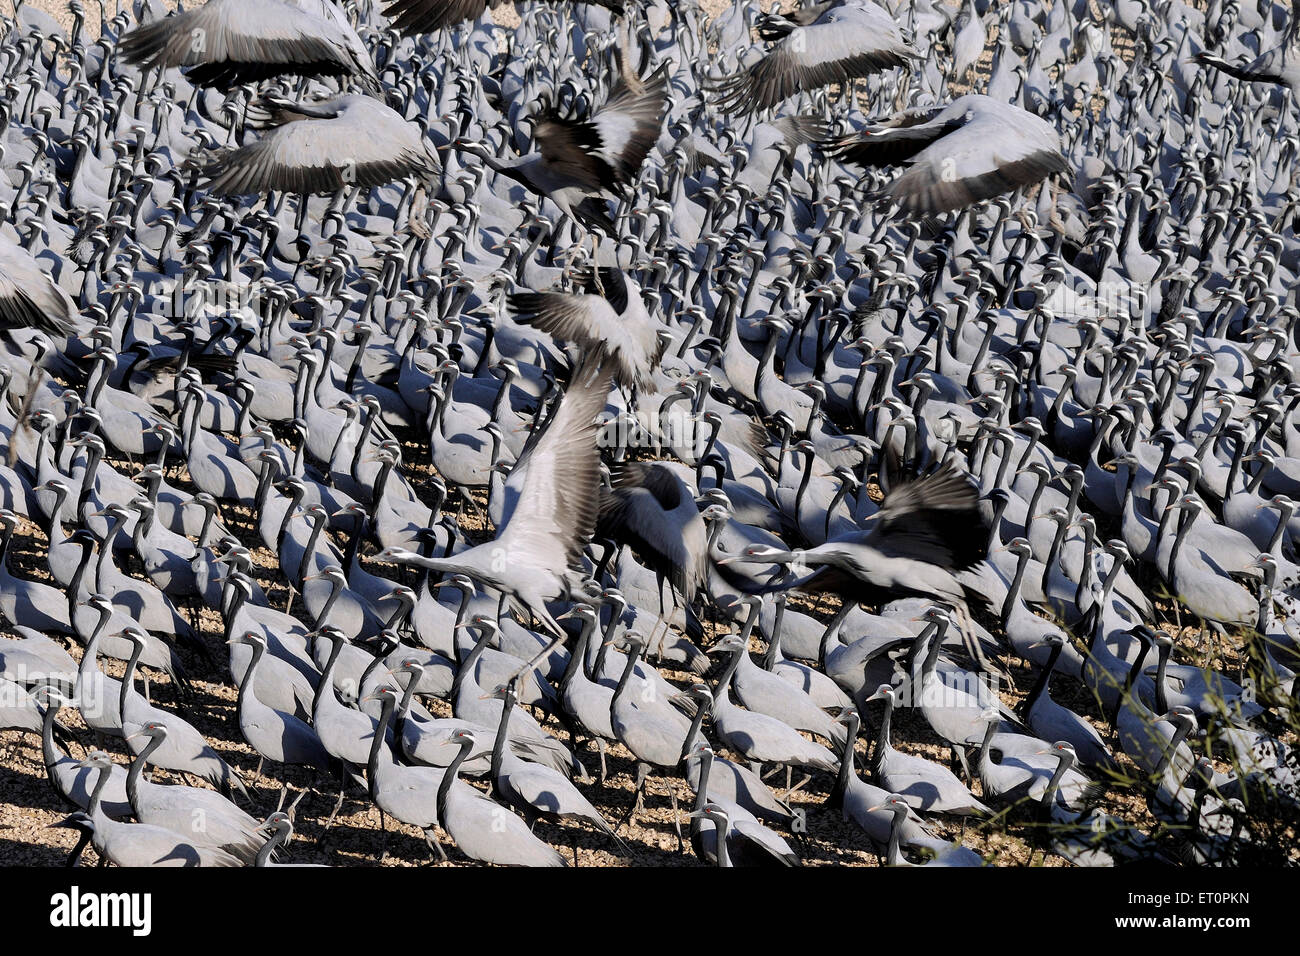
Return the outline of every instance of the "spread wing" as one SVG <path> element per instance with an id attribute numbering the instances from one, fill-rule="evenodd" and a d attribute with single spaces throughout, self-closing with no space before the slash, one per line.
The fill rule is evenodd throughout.
<path id="1" fill-rule="evenodd" d="M 901 164 L 946 134 L 960 128 L 964 120 L 957 120 L 950 123 L 934 122 L 946 107 L 941 106 L 910 110 L 850 135 L 823 143 L 822 148 L 826 154 L 866 167 L 872 167 Z"/>
<path id="2" fill-rule="evenodd" d="M 0 326 L 17 329 L 32 328 L 53 337 L 61 338 L 77 332 L 80 316 L 73 301 L 41 268 L 39 264 L 26 250 L 0 235 Z"/>
<path id="3" fill-rule="evenodd" d="M 888 197 L 910 214 L 930 214 L 957 209 L 1037 182 L 1068 169 L 1068 163 L 1057 147 L 1040 136 L 1026 136 L 1017 128 L 1003 123 L 976 119 L 951 131 L 916 154 L 907 170 L 887 188 Z"/>
<path id="4" fill-rule="evenodd" d="M 986 558 L 989 531 L 978 506 L 978 490 L 969 476 L 948 461 L 934 473 L 897 487 L 883 502 L 875 520 L 875 526 L 866 537 L 864 542 L 889 555 L 912 558 L 950 569 L 965 569 L 973 566 Z"/>
<path id="5" fill-rule="evenodd" d="M 746 70 L 725 79 L 716 88 L 721 94 L 717 105 L 725 112 L 754 112 L 772 108 L 792 95 L 908 64 L 915 56 L 890 16 L 875 5 L 830 8 L 813 24 L 791 28 L 765 57 Z"/>
<path id="6" fill-rule="evenodd" d="M 514 546 L 528 553 L 562 555 L 571 567 L 579 560 L 583 547 L 594 533 L 598 514 L 600 483 L 600 450 L 597 442 L 598 416 L 604 408 L 609 389 L 609 374 L 596 371 L 593 362 L 585 362 L 575 373 L 566 393 L 539 439 L 525 450 L 506 481 L 506 508 L 498 541 L 508 555 Z"/>
<path id="7" fill-rule="evenodd" d="M 221 155 L 203 168 L 209 191 L 224 195 L 261 194 L 275 189 L 304 194 L 330 192 L 352 185 L 364 187 L 380 185 L 412 174 L 429 180 L 437 177 L 440 172 L 437 161 L 424 142 L 418 130 L 384 105 L 365 97 L 346 97 L 349 102 L 331 118 L 293 120 L 269 131 L 257 141 Z"/>
<path id="8" fill-rule="evenodd" d="M 368 53 L 355 33 L 335 20 L 326 20 L 296 6 L 276 0 L 220 0 L 143 25 L 122 38 L 117 49 L 126 60 L 145 69 L 182 67 L 195 68 L 189 75 L 205 84 L 249 82 L 293 71 L 306 75 L 327 74 L 352 74 L 365 78 L 372 89 L 378 91 L 378 81 Z"/>
<path id="9" fill-rule="evenodd" d="M 662 68 L 645 81 L 624 75 L 617 80 L 608 100 L 586 120 L 565 119 L 549 109 L 540 115 L 535 127 L 535 140 L 539 151 L 553 171 L 569 178 L 589 191 L 605 190 L 616 192 L 633 183 L 649 152 L 657 142 L 667 106 L 667 70 Z"/>
<path id="10" fill-rule="evenodd" d="M 627 545 L 644 557 L 659 560 L 668 565 L 671 583 L 689 604 L 707 574 L 708 563 L 707 550 L 701 549 L 694 555 L 686 548 L 679 524 L 665 519 L 665 513 L 671 513 L 690 499 L 689 490 L 669 468 L 651 463 L 629 463 L 616 476 L 613 491 L 602 495 L 599 519 L 599 533 Z"/>
<path id="11" fill-rule="evenodd" d="M 475 20 L 482 16 L 488 5 L 487 0 L 398 0 L 383 10 L 384 15 L 393 21 L 392 26 L 407 36 L 434 32 L 467 20 Z"/>
<path id="12" fill-rule="evenodd" d="M 540 293 L 521 293 L 510 296 L 509 304 L 516 320 L 522 324 L 535 327 L 559 339 L 580 345 L 584 353 L 595 352 L 612 364 L 616 381 L 620 386 L 654 390 L 653 370 L 661 358 L 662 346 L 654 334 L 655 330 L 638 321 L 640 316 L 627 314 L 631 291 L 622 270 L 614 268 L 600 268 L 602 294 L 550 292 Z M 595 283 L 589 280 L 585 287 L 595 289 Z"/>
<path id="13" fill-rule="evenodd" d="M 668 106 L 668 73 L 666 65 L 644 80 L 637 78 L 624 63 L 624 67 L 607 100 L 594 114 L 592 120 L 601 140 L 601 155 L 611 167 L 618 182 L 624 185 L 631 185 L 659 137 Z"/>
<path id="14" fill-rule="evenodd" d="M 550 169 L 556 174 L 572 181 L 588 191 L 595 192 L 602 189 L 613 190 L 618 186 L 614 170 L 602 154 L 603 146 L 599 131 L 592 122 L 561 118 L 551 110 L 538 117 L 534 130 L 534 137 L 538 149 Z"/>

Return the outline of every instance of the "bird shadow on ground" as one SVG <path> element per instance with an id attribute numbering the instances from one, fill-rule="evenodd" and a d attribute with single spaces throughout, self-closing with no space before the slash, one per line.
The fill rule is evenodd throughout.
<path id="1" fill-rule="evenodd" d="M 0 829 L 0 867 L 21 865 L 30 866 L 61 867 L 65 865 L 69 851 L 65 848 L 36 844 L 19 839 L 9 839 L 3 836 L 4 831 Z"/>

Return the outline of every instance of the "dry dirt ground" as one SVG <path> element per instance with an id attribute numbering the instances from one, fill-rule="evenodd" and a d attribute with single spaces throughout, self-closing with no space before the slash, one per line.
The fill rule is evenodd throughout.
<path id="1" fill-rule="evenodd" d="M 5 731 L 0 734 L 0 864 L 60 865 L 76 840 L 72 831 L 48 828 L 68 813 L 46 781 L 38 737 Z M 162 707 L 178 707 L 251 787 L 255 815 L 272 811 L 282 798 L 281 781 L 287 781 L 295 794 L 310 782 L 303 772 L 270 766 L 255 778 L 258 756 L 242 740 L 235 715 L 236 695 L 226 671 L 216 672 L 187 651 L 184 660 L 194 678 L 189 698 L 182 703 L 165 677 L 152 674 L 151 694 Z M 689 848 L 680 853 L 676 825 L 685 826 L 685 808 L 675 812 L 672 798 L 687 809 L 693 796 L 680 778 L 652 777 L 645 812 L 617 830 L 630 849 L 625 855 L 605 836 L 582 826 L 538 824 L 536 832 L 578 865 L 699 865 Z M 337 865 L 374 865 L 380 862 L 381 834 L 378 812 L 360 792 L 349 796 L 328 834 L 322 828 L 335 799 L 332 793 L 308 792 L 297 810 L 295 837 L 280 860 Z M 791 796 L 791 804 L 806 814 L 805 833 L 787 835 L 805 865 L 877 865 L 877 858 L 862 832 L 825 804 L 835 779 L 817 772 L 806 786 Z M 933 816 L 930 824 L 940 834 L 979 851 L 993 864 L 1062 866 L 1061 859 L 1035 848 L 1035 829 L 1029 817 L 1017 816 L 969 825 Z M 583 788 L 610 821 L 620 821 L 631 805 L 635 769 L 629 753 L 617 745 L 609 751 L 609 782 Z M 248 512 L 224 506 L 224 522 L 256 555 L 258 581 L 276 606 L 283 607 L 290 596 L 273 555 L 261 546 Z M 35 579 L 49 579 L 45 567 L 46 536 L 43 530 L 26 521 L 15 535 L 10 558 L 13 571 Z M 894 743 L 899 749 L 947 762 L 948 753 L 921 718 L 904 711 L 895 716 Z M 421 865 L 430 859 L 419 830 L 387 820 L 386 865 Z M 1109 789 L 1101 807 L 1149 832 L 1154 825 L 1141 796 L 1122 783 Z M 414 485 L 423 492 L 432 471 L 424 444 L 407 440 L 403 458 Z M 223 653 L 220 615 L 204 608 L 196 612 L 204 640 L 220 660 Z M 1018 704 L 1033 682 L 1033 671 L 1014 661 L 1009 666 L 1016 685 L 1001 690 L 1006 704 Z M 1056 698 L 1103 727 L 1095 702 L 1058 686 Z M 1230 642 L 1213 646 L 1209 653 L 1226 656 L 1213 665 L 1236 678 L 1241 669 L 1240 647 Z M 879 713 L 869 710 L 857 749 L 858 772 L 865 773 L 869 736 Z M 71 18 L 63 0 L 36 0 L 35 4 L 70 26 Z M 87 32 L 97 36 L 99 13 L 95 3 L 87 3 Z M 828 619 L 835 608 L 802 602 L 800 608 Z M 723 0 L 701 0 L 712 15 L 729 5 Z M 665 671 L 665 676 L 684 687 L 691 682 L 689 675 Z M 444 834 L 439 834 L 453 862 L 464 863 Z M 450 712 L 445 702 L 431 700 L 428 707 L 440 716 Z M 590 770 L 598 766 L 593 749 L 579 755 Z M 506 24 L 516 15 L 508 5 L 494 14 Z M 188 476 L 182 470 L 168 479 L 185 488 Z M 108 749 L 124 761 L 120 742 L 108 742 Z M 553 724 L 547 729 L 568 743 L 564 729 Z M 111 461 L 120 471 L 133 472 L 130 462 Z M 84 863 L 97 863 L 94 850 L 87 850 Z M 155 780 L 166 781 L 173 775 L 155 770 Z M 121 664 L 109 663 L 109 673 L 120 675 Z M 1180 652 L 1181 660 L 1210 663 Z M 0 0 L 0 10 L 11 10 L 11 0 Z M 997 34 L 990 24 L 990 46 Z M 78 645 L 68 650 L 79 658 Z M 988 50 L 981 65 L 987 70 Z"/>

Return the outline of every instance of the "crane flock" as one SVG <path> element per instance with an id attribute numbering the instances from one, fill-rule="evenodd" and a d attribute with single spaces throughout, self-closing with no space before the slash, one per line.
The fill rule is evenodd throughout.
<path id="1" fill-rule="evenodd" d="M 153 0 L 100 5 L 97 37 L 79 0 L 61 23 L 28 1 L 0 23 L 0 677 L 5 787 L 40 778 L 20 829 L 34 849 L 75 830 L 51 862 L 154 866 L 263 866 L 396 860 L 531 866 L 693 862 L 722 866 L 875 861 L 889 866 L 1295 864 L 1300 821 L 1300 316 L 1299 11 L 1270 0 L 828 0 L 806 3 L 615 0 L 521 2 L 507 27 L 496 0 L 214 0 L 169 11 Z M 370 820 L 360 855 L 334 849 L 342 820 Z"/>

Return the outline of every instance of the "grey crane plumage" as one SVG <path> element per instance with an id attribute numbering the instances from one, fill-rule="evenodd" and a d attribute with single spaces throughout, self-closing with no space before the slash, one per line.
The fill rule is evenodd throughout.
<path id="1" fill-rule="evenodd" d="M 219 845 L 266 864 L 293 829 L 287 816 L 258 824 L 204 788 L 236 788 L 228 758 L 244 732 L 264 755 L 301 760 L 365 802 L 423 832 L 436 858 L 442 821 L 473 861 L 554 863 L 565 843 L 618 850 L 573 818 L 528 827 L 545 810 L 612 822 L 632 802 L 587 781 L 576 756 L 591 737 L 615 776 L 635 766 L 636 810 L 651 772 L 695 791 L 692 843 L 702 859 L 781 865 L 825 847 L 792 839 L 825 801 L 891 864 L 975 863 L 916 815 L 999 808 L 961 841 L 1003 865 L 1022 821 L 1035 850 L 1076 865 L 1294 863 L 1276 824 L 1295 815 L 1297 772 L 1291 740 L 1300 615 L 1300 394 L 1295 87 L 1297 4 L 1120 0 L 1100 16 L 1089 3 L 974 0 L 731 2 L 729 11 L 660 1 L 610 17 L 626 0 L 524 4 L 507 26 L 502 0 L 194 0 L 175 14 L 148 0 L 99 24 L 74 0 L 70 31 L 28 4 L 0 23 L 0 610 L 23 639 L 0 641 L 1 721 L 40 735 L 48 790 L 5 816 L 71 805 L 79 855 L 96 838 L 124 861 L 153 863 L 148 827 L 168 822 L 177 862 L 201 862 L 208 845 L 183 812 L 191 804 L 221 817 Z M 854 771 L 857 709 L 884 683 L 898 702 L 863 780 Z M 62 728 L 79 722 L 138 757 L 102 778 Z M 779 800 L 750 759 L 813 765 L 810 777 Z M 1121 796 L 1088 778 L 1118 764 L 1147 777 Z M 313 624 L 304 626 L 261 573 L 283 573 Z M 244 686 L 239 707 L 190 711 L 231 680 Z M 619 830 L 635 861 L 654 851 L 654 826 Z M 204 635 L 263 639 L 233 646 L 228 672 Z M 332 821 L 298 831 L 313 860 Z M 1006 681 L 1013 657 L 1033 664 L 1032 687 Z M 694 679 L 723 658 L 719 699 Z M 1201 634 L 1165 624 L 1185 611 L 1208 625 Z M 967 774 L 931 758 L 933 733 Z M 769 643 L 761 667 L 749 648 L 754 626 Z M 240 545 L 250 517 L 264 550 Z M 44 842 L 20 824 L 10 842 Z"/>
<path id="2" fill-rule="evenodd" d="M 709 562 L 707 529 L 691 490 L 670 468 L 658 463 L 631 462 L 619 469 L 609 490 L 602 489 L 597 535 L 630 545 L 656 573 L 660 595 L 660 614 L 665 615 L 663 593 L 665 580 L 671 584 L 674 606 L 680 596 L 688 620 L 693 614 L 697 595 L 707 581 Z M 696 658 L 692 668 L 701 673 L 707 663 Z"/>
<path id="3" fill-rule="evenodd" d="M 42 754 L 47 776 L 62 798 L 71 805 L 86 811 L 99 776 L 98 772 L 85 766 L 66 752 L 61 752 L 55 740 L 55 723 L 60 707 L 71 702 L 47 684 L 35 689 L 34 694 L 45 706 L 42 727 Z M 100 802 L 104 812 L 114 819 L 122 819 L 133 814 L 126 787 L 126 774 L 119 765 L 114 764 L 104 789 L 100 794 Z"/>
<path id="4" fill-rule="evenodd" d="M 247 797 L 247 790 L 238 775 L 190 723 L 149 703 L 134 687 L 134 674 L 139 657 L 145 646 L 145 633 L 137 626 L 128 626 L 120 635 L 130 640 L 134 649 L 128 662 L 121 682 L 119 704 L 122 735 L 129 739 L 128 747 L 137 757 L 147 746 L 138 734 L 148 724 L 156 723 L 165 726 L 168 732 L 153 748 L 148 761 L 155 766 L 192 773 L 206 779 L 226 792 L 237 791 Z"/>
<path id="5" fill-rule="evenodd" d="M 391 686 L 382 685 L 366 698 L 381 701 L 381 712 L 376 731 L 370 743 L 366 780 L 369 796 L 381 813 L 381 828 L 385 813 L 404 823 L 423 829 L 426 843 L 432 852 L 445 859 L 445 853 L 437 841 L 433 828 L 441 822 L 437 795 L 446 775 L 443 769 L 424 766 L 405 766 L 397 762 L 386 742 L 385 735 L 394 713 L 399 692 Z M 387 834 L 384 829 L 385 848 Z"/>
<path id="6" fill-rule="evenodd" d="M 0 327 L 11 329 L 33 329 L 55 338 L 64 338 L 75 333 L 83 324 L 77 304 L 49 275 L 29 252 L 0 231 Z"/>
<path id="7" fill-rule="evenodd" d="M 945 767 L 926 759 L 894 750 L 890 738 L 891 721 L 898 696 L 891 685 L 882 685 L 868 700 L 884 700 L 885 706 L 872 762 L 873 771 L 882 787 L 901 797 L 916 810 L 963 815 L 988 815 L 992 811 L 970 793 L 969 789 Z"/>
<path id="8" fill-rule="evenodd" d="M 976 566 L 986 556 L 985 521 L 978 508 L 977 490 L 969 478 L 951 460 L 931 474 L 895 487 L 882 503 L 867 530 L 851 532 L 811 548 L 793 551 L 762 545 L 749 546 L 740 554 L 722 559 L 719 563 L 797 563 L 812 570 L 779 585 L 811 591 L 840 591 L 859 600 L 885 600 L 904 595 L 932 597 L 961 606 L 969 593 L 953 573 Z"/>
<path id="9" fill-rule="evenodd" d="M 909 804 L 906 798 L 899 794 L 888 794 L 883 802 L 870 810 L 886 810 L 893 814 L 887 853 L 887 863 L 891 866 L 902 866 L 913 865 L 902 855 L 901 844 L 902 828 L 908 816 Z M 922 865 L 933 866 L 983 866 L 983 860 L 973 850 L 956 844 L 950 844 L 945 847 L 930 847 L 935 851 L 933 856 Z"/>
<path id="10" fill-rule="evenodd" d="M 117 48 L 120 56 L 143 70 L 182 68 L 187 78 L 197 85 L 231 87 L 287 74 L 353 77 L 371 93 L 378 93 L 381 87 L 368 51 L 341 11 L 329 0 L 209 0 L 201 6 L 142 25 L 121 38 Z"/>
<path id="11" fill-rule="evenodd" d="M 463 21 L 479 19 L 489 7 L 494 9 L 505 5 L 509 0 L 395 0 L 382 12 L 393 21 L 393 27 L 406 35 L 431 33 L 451 27 Z M 613 14 L 622 16 L 624 9 L 623 0 L 577 0 L 577 2 L 588 2 L 607 9 Z"/>
<path id="12" fill-rule="evenodd" d="M 461 765 L 477 742 L 473 731 L 459 730 L 453 733 L 453 741 L 460 746 L 459 754 L 445 772 L 437 794 L 438 813 L 443 827 L 452 837 L 461 851 L 472 858 L 500 865 L 529 866 L 566 866 L 563 858 L 553 849 L 532 834 L 524 821 L 478 791 L 458 779 Z"/>
<path id="13" fill-rule="evenodd" d="M 1281 37 L 1278 45 L 1262 51 L 1253 59 L 1243 63 L 1229 63 L 1220 56 L 1205 50 L 1196 53 L 1193 58 L 1196 62 L 1214 69 L 1237 79 L 1253 82 L 1283 85 L 1289 88 L 1293 94 L 1300 89 L 1300 5 L 1292 1 L 1289 23 Z"/>
<path id="14" fill-rule="evenodd" d="M 610 702 L 611 726 L 617 738 L 637 759 L 636 798 L 633 812 L 643 807 L 644 788 L 652 768 L 676 768 L 690 740 L 692 725 L 686 716 L 671 708 L 650 706 L 654 696 L 639 695 L 628 692 L 633 675 L 644 647 L 644 638 L 634 630 L 623 634 L 620 639 L 628 649 L 624 668 Z"/>
<path id="15" fill-rule="evenodd" d="M 907 169 L 884 190 L 884 195 L 910 215 L 928 215 L 962 208 L 977 202 L 1032 185 L 1069 169 L 1056 130 L 1043 120 L 1019 108 L 979 94 L 967 94 L 946 105 L 912 109 L 827 144 L 828 152 L 849 162 L 868 167 L 905 164 Z"/>
<path id="16" fill-rule="evenodd" d="M 871 0 L 836 0 L 809 5 L 786 14 L 772 14 L 761 21 L 759 31 L 764 40 L 776 41 L 772 49 L 752 66 L 717 83 L 718 107 L 725 112 L 757 112 L 773 108 L 796 93 L 815 90 L 836 83 L 850 88 L 856 78 L 897 67 L 909 67 L 917 57 L 891 15 Z"/>
<path id="17" fill-rule="evenodd" d="M 271 128 L 249 145 L 219 153 L 200 165 L 206 189 L 220 195 L 262 194 L 275 190 L 306 194 L 380 185 L 408 176 L 429 184 L 436 184 L 441 176 L 441 164 L 420 129 L 384 104 L 366 95 L 346 94 L 315 103 L 297 102 L 269 93 L 262 98 Z"/>
<path id="18" fill-rule="evenodd" d="M 116 865 L 124 867 L 140 867 L 239 866 L 239 858 L 222 849 L 191 844 L 181 835 L 167 828 L 144 823 L 125 823 L 108 818 L 101 805 L 102 790 L 112 772 L 113 762 L 107 753 L 98 750 L 90 752 L 82 762 L 84 767 L 97 770 L 100 778 L 91 794 L 90 807 L 84 814 L 74 813 L 70 819 L 83 826 L 88 824 L 92 830 L 92 843 L 99 854 Z"/>
<path id="19" fill-rule="evenodd" d="M 223 850 L 247 863 L 252 862 L 264 842 L 258 821 L 215 791 L 181 785 L 164 786 L 152 783 L 144 774 L 144 768 L 153 750 L 162 745 L 168 733 L 167 725 L 150 721 L 134 735 L 151 738 L 142 751 L 134 757 L 126 778 L 126 790 L 136 821 L 166 828 L 180 834 L 196 846 L 205 846 Z"/>
<path id="20" fill-rule="evenodd" d="M 527 118 L 531 123 L 536 151 L 504 161 L 497 158 L 483 143 L 460 139 L 452 147 L 472 153 L 491 169 L 515 179 L 534 192 L 551 199 L 567 215 L 585 227 L 598 229 L 609 237 L 617 234 L 604 203 L 617 198 L 631 186 L 660 134 L 668 96 L 668 74 L 665 67 L 643 80 L 626 62 L 624 49 L 620 58 L 620 73 L 606 101 L 582 120 L 563 116 L 548 99 Z"/>
<path id="21" fill-rule="evenodd" d="M 797 856 L 785 840 L 774 831 L 760 823 L 743 805 L 725 799 L 710 787 L 715 756 L 706 741 L 699 740 L 691 748 L 686 758 L 697 763 L 696 801 L 690 819 L 699 821 L 699 815 L 708 805 L 725 811 L 729 827 L 705 827 L 702 822 L 691 824 L 691 835 L 697 854 L 707 861 L 711 858 L 716 861 L 723 855 L 736 858 L 742 864 L 793 866 L 799 863 Z"/>
<path id="22" fill-rule="evenodd" d="M 266 834 L 266 840 L 257 854 L 253 865 L 261 867 L 319 867 L 327 864 L 289 863 L 274 862 L 273 854 L 288 843 L 293 833 L 293 823 L 288 813 L 281 811 L 275 811 L 261 824 L 261 831 Z"/>
<path id="23" fill-rule="evenodd" d="M 309 766 L 320 772 L 328 772 L 334 768 L 333 759 L 309 724 L 290 713 L 276 710 L 258 699 L 256 677 L 267 646 L 266 638 L 255 631 L 246 631 L 231 638 L 230 643 L 241 642 L 252 646 L 252 656 L 239 687 L 238 720 L 241 732 L 250 745 L 264 758 L 283 764 Z"/>
<path id="24" fill-rule="evenodd" d="M 662 359 L 667 339 L 659 334 L 664 329 L 645 308 L 639 287 L 623 270 L 616 267 L 600 267 L 594 270 L 576 266 L 571 273 L 584 291 L 578 292 L 545 292 L 515 293 L 508 300 L 515 321 L 537 328 L 562 340 L 572 342 L 584 350 L 595 350 L 608 357 L 615 381 L 620 386 L 651 393 L 658 389 L 654 376 Z"/>
<path id="25" fill-rule="evenodd" d="M 545 605 L 568 594 L 568 572 L 595 530 L 599 480 L 599 450 L 596 444 L 597 414 L 604 407 L 609 377 L 588 364 L 579 367 L 548 425 L 518 459 L 505 485 L 505 514 L 495 539 L 446 558 L 426 558 L 400 548 L 388 548 L 376 555 L 374 560 L 392 560 L 433 570 L 464 574 L 510 598 L 521 610 L 536 617 L 551 635 L 564 634 Z"/>
<path id="26" fill-rule="evenodd" d="M 525 820 L 531 822 L 541 817 L 560 819 L 585 820 L 626 848 L 600 813 L 566 776 L 553 768 L 522 759 L 508 748 L 509 717 L 516 702 L 516 694 L 512 682 L 496 689 L 489 695 L 502 700 L 502 715 L 493 746 L 491 774 L 494 794 L 522 814 Z"/>
<path id="27" fill-rule="evenodd" d="M 732 654 L 732 658 L 720 676 L 714 696 L 713 718 L 715 731 L 729 748 L 756 763 L 772 763 L 831 771 L 838 770 L 839 762 L 828 749 L 804 738 L 793 728 L 781 720 L 756 711 L 741 709 L 731 701 L 731 688 L 735 674 L 747 649 L 734 636 L 716 646 L 724 652 Z"/>

